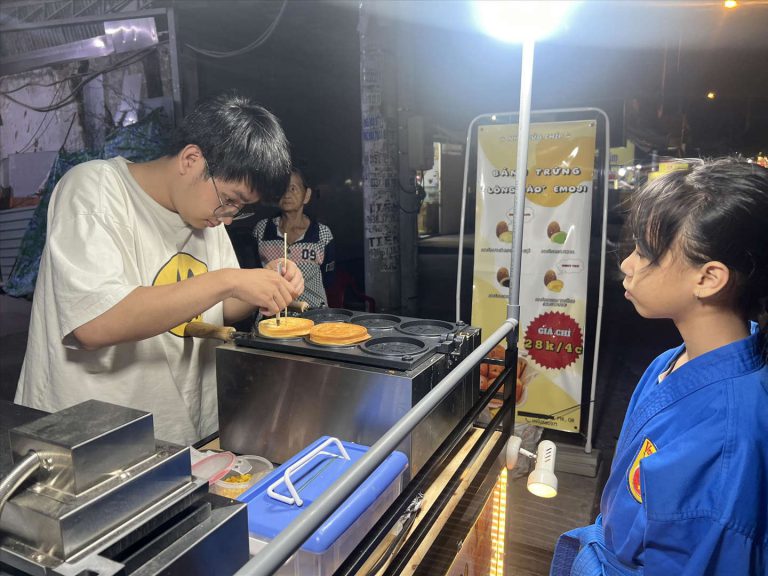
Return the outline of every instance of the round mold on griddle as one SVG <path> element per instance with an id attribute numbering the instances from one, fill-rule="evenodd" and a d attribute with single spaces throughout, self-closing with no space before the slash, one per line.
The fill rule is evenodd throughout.
<path id="1" fill-rule="evenodd" d="M 315 347 L 324 348 L 330 348 L 349 349 L 355 347 L 359 343 L 343 344 L 327 344 L 315 342 L 311 340 L 309 334 L 303 338 L 307 344 Z"/>
<path id="2" fill-rule="evenodd" d="M 398 329 L 404 333 L 424 337 L 429 337 L 442 336 L 451 333 L 455 330 L 455 325 L 451 323 L 437 320 L 412 320 L 401 324 Z"/>
<path id="3" fill-rule="evenodd" d="M 290 343 L 295 342 L 300 340 L 304 337 L 300 335 L 287 337 L 271 337 L 262 335 L 257 333 L 255 338 L 251 338 L 251 340 L 256 340 L 282 342 Z"/>
<path id="4" fill-rule="evenodd" d="M 391 329 L 396 327 L 401 323 L 401 318 L 397 316 L 384 314 L 365 314 L 363 315 L 355 316 L 351 321 L 351 323 L 363 326 L 371 330 L 376 330 Z"/>
<path id="5" fill-rule="evenodd" d="M 261 340 L 265 341 L 286 342 L 294 342 L 303 338 L 302 335 L 276 337 L 266 336 L 260 333 L 256 327 L 256 330 L 250 333 L 246 339 L 250 341 L 257 341 Z"/>
<path id="6" fill-rule="evenodd" d="M 404 336 L 388 336 L 373 338 L 359 345 L 361 349 L 368 353 L 384 356 L 412 356 L 426 351 L 428 347 L 426 343 L 418 339 Z"/>
<path id="7" fill-rule="evenodd" d="M 348 322 L 354 314 L 352 311 L 344 309 L 328 308 L 319 308 L 317 309 L 309 310 L 302 315 L 303 318 L 311 319 L 317 324 L 332 322 Z"/>

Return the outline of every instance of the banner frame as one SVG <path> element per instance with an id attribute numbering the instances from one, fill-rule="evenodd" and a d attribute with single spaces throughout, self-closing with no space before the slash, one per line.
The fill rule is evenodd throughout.
<path id="1" fill-rule="evenodd" d="M 592 452 L 592 439 L 594 424 L 594 409 L 599 357 L 604 294 L 609 196 L 608 180 L 610 156 L 610 125 L 608 116 L 602 109 L 591 107 L 578 108 L 550 109 L 530 111 L 530 120 L 532 124 L 536 122 L 583 121 L 594 120 L 601 116 L 604 124 L 604 137 L 601 147 L 596 141 L 596 148 L 602 161 L 602 174 L 598 174 L 598 181 L 603 194 L 598 292 L 593 357 L 589 399 L 587 409 L 587 426 L 584 452 L 588 454 Z M 512 123 L 520 121 L 519 112 L 498 112 L 481 114 L 472 119 L 467 130 L 462 195 L 456 289 L 456 321 L 460 321 L 461 299 L 461 279 L 463 264 L 463 253 L 466 216 L 466 202 L 468 191 L 469 164 L 473 145 L 477 147 L 476 128 L 484 118 L 493 124 L 500 115 Z M 521 274 L 520 267 L 511 266 L 510 270 L 513 275 L 512 281 L 519 283 Z M 520 261 L 523 243 L 519 243 L 516 248 L 519 254 L 512 254 L 512 260 Z M 551 118 L 565 115 L 574 117 L 562 118 Z"/>

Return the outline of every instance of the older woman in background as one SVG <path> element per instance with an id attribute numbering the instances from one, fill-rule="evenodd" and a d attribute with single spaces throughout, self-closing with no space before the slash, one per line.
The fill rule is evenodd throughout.
<path id="1" fill-rule="evenodd" d="M 283 258 L 284 235 L 287 235 L 288 258 L 296 264 L 303 274 L 305 283 L 305 291 L 299 299 L 314 308 L 327 305 L 326 287 L 330 285 L 335 266 L 335 247 L 332 233 L 327 226 L 309 218 L 304 211 L 312 196 L 312 189 L 308 186 L 305 176 L 299 169 L 293 167 L 289 184 L 279 203 L 281 215 L 261 220 L 254 226 L 253 235 L 257 266 L 266 267 L 271 261 Z"/>

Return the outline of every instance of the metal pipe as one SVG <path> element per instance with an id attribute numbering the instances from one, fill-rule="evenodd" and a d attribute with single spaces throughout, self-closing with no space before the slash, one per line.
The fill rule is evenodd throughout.
<path id="1" fill-rule="evenodd" d="M 82 25 L 92 23 L 100 23 L 106 21 L 113 21 L 131 19 L 137 19 L 146 17 L 165 16 L 168 11 L 164 8 L 150 9 L 127 12 L 115 12 L 96 15 L 81 15 L 69 18 L 55 19 L 51 19 L 35 22 L 18 22 L 7 24 L 0 26 L 0 34 L 4 34 L 9 32 L 35 30 L 40 28 L 61 27 L 75 25 Z"/>
<path id="2" fill-rule="evenodd" d="M 471 145 L 472 134 L 475 123 L 481 118 L 487 115 L 478 115 L 470 123 L 467 133 L 465 148 L 465 157 L 462 196 L 459 242 L 456 295 L 456 322 L 461 321 L 460 314 L 461 282 L 462 276 L 463 258 L 464 233 L 466 213 L 466 202 L 468 182 L 469 160 L 469 153 Z"/>
<path id="3" fill-rule="evenodd" d="M 309 537 L 396 448 L 407 435 L 446 397 L 465 375 L 479 363 L 502 338 L 515 329 L 517 323 L 513 320 L 507 319 L 489 338 L 463 360 L 385 434 L 338 480 L 325 492 L 302 514 L 291 523 L 271 542 L 236 573 L 240 576 L 267 576 L 274 573 Z"/>
<path id="4" fill-rule="evenodd" d="M 174 113 L 174 125 L 179 125 L 184 115 L 182 96 L 180 52 L 181 49 L 177 32 L 177 26 L 175 9 L 170 7 L 167 11 L 167 22 L 169 38 L 169 54 L 171 77 L 171 85 Z"/>
<path id="5" fill-rule="evenodd" d="M 515 204 L 513 222 L 513 239 L 510 258 L 509 291 L 507 307 L 507 318 L 519 323 L 521 315 L 520 295 L 524 221 L 528 164 L 528 150 L 530 130 L 532 83 L 535 43 L 533 39 L 525 39 L 522 46 L 522 56 L 518 121 L 517 155 L 515 174 Z M 519 335 L 516 330 L 512 335 L 507 337 L 507 349 L 505 360 L 511 365 L 517 365 Z M 505 546 L 509 549 L 513 527 L 510 514 L 506 514 L 504 519 L 505 533 Z M 514 410 L 503 420 L 503 429 L 506 436 L 512 435 L 514 426 Z M 504 405 L 509 404 L 512 399 L 512 386 L 506 386 L 504 390 Z M 504 570 L 509 572 L 511 555 L 506 554 L 503 563 Z M 509 482 L 506 489 L 508 501 L 512 498 L 512 486 Z"/>
<path id="6" fill-rule="evenodd" d="M 588 408 L 588 421 L 584 451 L 588 454 L 592 452 L 592 440 L 597 377 L 598 371 L 598 359 L 600 348 L 600 342 L 604 295 L 607 236 L 607 225 L 609 202 L 609 193 L 608 178 L 610 167 L 610 152 L 604 155 L 602 180 L 603 188 L 603 217 L 601 237 L 601 253 L 597 315 L 595 331 L 595 343 L 594 347 L 590 397 Z M 605 122 L 605 147 L 609 152 L 609 139 L 610 131 L 609 120 L 606 114 L 602 112 Z"/>
<path id="7" fill-rule="evenodd" d="M 520 287 L 524 217 L 526 192 L 528 157 L 528 143 L 530 131 L 531 100 L 534 51 L 534 40 L 526 40 L 523 44 L 520 95 L 520 110 L 518 120 L 518 129 L 515 204 L 515 210 L 513 222 L 513 240 L 511 254 L 509 296 L 507 313 L 507 317 L 520 321 Z"/>
<path id="8" fill-rule="evenodd" d="M 7 476 L 0 481 L 0 517 L 2 517 L 2 512 L 5 504 L 21 484 L 25 481 L 40 468 L 43 466 L 43 461 L 35 451 L 30 450 L 26 456 L 15 466 Z"/>

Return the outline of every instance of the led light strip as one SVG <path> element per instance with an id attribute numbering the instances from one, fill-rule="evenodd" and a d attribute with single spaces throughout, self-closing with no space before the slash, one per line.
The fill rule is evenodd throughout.
<path id="1" fill-rule="evenodd" d="M 497 482 L 492 496 L 493 502 L 491 529 L 491 555 L 489 576 L 503 576 L 504 570 L 506 502 L 507 484 L 507 469 L 503 468 Z"/>

